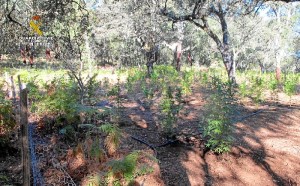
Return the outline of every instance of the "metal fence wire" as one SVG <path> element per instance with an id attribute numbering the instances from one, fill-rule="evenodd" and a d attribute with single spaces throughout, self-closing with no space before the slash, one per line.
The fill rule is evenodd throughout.
<path id="1" fill-rule="evenodd" d="M 36 145 L 38 142 L 34 137 L 35 126 L 33 124 L 29 124 L 28 132 L 29 136 L 29 144 L 30 152 L 31 162 L 32 178 L 33 186 L 44 186 L 45 184 L 44 179 L 42 175 L 39 167 L 38 166 L 39 159 L 38 158 L 36 154 L 35 148 L 36 150 Z"/>
<path id="2" fill-rule="evenodd" d="M 76 186 L 76 184 L 72 178 L 65 169 L 56 158 L 56 154 L 49 148 L 49 144 L 48 144 L 41 138 L 37 135 L 36 130 L 36 126 L 33 124 L 29 124 L 28 130 L 29 138 L 30 158 L 31 156 L 32 184 L 34 186 L 52 186 L 56 185 L 61 186 L 61 185 L 72 186 Z M 52 165 L 50 165 L 47 168 L 55 169 L 62 173 L 62 175 L 56 175 L 55 179 L 56 183 L 46 183 L 45 179 L 40 169 L 41 161 L 46 158 L 51 158 Z M 39 150 L 36 150 L 39 148 L 37 147 L 43 147 Z"/>

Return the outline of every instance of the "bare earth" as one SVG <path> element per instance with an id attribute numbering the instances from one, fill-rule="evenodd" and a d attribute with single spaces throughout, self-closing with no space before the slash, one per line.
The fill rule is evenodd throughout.
<path id="1" fill-rule="evenodd" d="M 181 141 L 178 145 L 157 148 L 157 157 L 160 163 L 156 166 L 156 170 L 153 174 L 138 179 L 138 182 L 147 186 L 158 185 L 198 186 L 205 185 L 273 185 L 300 185 L 300 96 L 298 95 L 293 97 L 292 106 L 287 102 L 280 101 L 279 105 L 275 105 L 273 101 L 269 100 L 262 106 L 256 106 L 246 101 L 241 103 L 236 116 L 238 118 L 249 115 L 259 110 L 263 110 L 261 112 L 235 124 L 235 133 L 234 131 L 235 142 L 230 153 L 219 155 L 209 152 L 203 155 L 203 145 L 201 141 L 201 135 L 197 135 L 199 123 L 199 118 L 205 99 L 205 93 L 194 93 L 192 97 L 189 97 L 185 108 L 186 112 L 182 113 L 181 119 L 179 122 L 177 139 Z M 160 121 L 156 118 L 153 118 L 151 113 L 157 112 L 155 108 L 145 109 L 138 103 L 132 101 L 124 104 L 126 112 L 137 127 L 125 127 L 125 131 L 142 139 L 151 144 L 158 145 L 167 140 L 156 134 L 157 129 L 156 124 Z M 137 148 L 148 147 L 129 138 L 129 142 Z M 289 100 L 285 98 L 281 100 Z"/>

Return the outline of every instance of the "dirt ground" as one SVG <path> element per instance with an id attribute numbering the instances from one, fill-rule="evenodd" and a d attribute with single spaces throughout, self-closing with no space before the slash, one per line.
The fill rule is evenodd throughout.
<path id="1" fill-rule="evenodd" d="M 155 172 L 151 175 L 139 179 L 143 185 L 169 185 L 190 186 L 215 185 L 300 185 L 300 96 L 294 96 L 292 106 L 290 106 L 287 98 L 280 94 L 281 101 L 276 104 L 271 100 L 266 100 L 264 104 L 260 106 L 254 105 L 247 101 L 241 102 L 236 115 L 237 118 L 244 118 L 244 116 L 249 116 L 242 121 L 235 123 L 235 127 L 234 136 L 235 140 L 231 152 L 221 155 L 217 155 L 212 152 L 205 153 L 203 147 L 201 135 L 198 130 L 199 122 L 199 118 L 205 102 L 205 98 L 207 93 L 193 90 L 195 93 L 187 99 L 187 103 L 185 107 L 186 112 L 182 114 L 179 123 L 177 137 L 181 142 L 177 144 L 157 149 L 157 156 L 159 163 Z M 153 117 L 157 111 L 155 108 L 146 109 L 140 104 L 132 101 L 124 104 L 127 114 L 134 122 L 137 127 L 126 127 L 125 131 L 142 139 L 155 146 L 163 143 L 166 139 L 156 135 L 158 119 Z M 143 144 L 130 140 L 133 145 L 143 146 Z"/>
<path id="2" fill-rule="evenodd" d="M 155 151 L 151 150 L 148 146 L 133 139 L 132 136 L 142 140 L 154 146 L 158 146 L 169 141 L 164 136 L 160 134 L 158 124 L 159 122 L 157 104 L 153 103 L 149 108 L 142 96 L 131 96 L 125 95 L 122 104 L 124 108 L 123 119 L 127 121 L 121 128 L 124 133 L 124 139 L 120 149 L 135 150 L 143 150 L 156 156 L 159 161 L 154 166 L 154 172 L 149 175 L 140 177 L 136 179 L 136 185 L 151 186 L 161 186 L 165 185 L 172 186 L 230 185 L 300 185 L 300 95 L 294 96 L 292 102 L 292 106 L 289 106 L 289 102 L 284 100 L 289 100 L 282 94 L 279 95 L 280 102 L 276 104 L 271 100 L 267 99 L 261 106 L 254 105 L 248 100 L 241 101 L 237 109 L 236 118 L 244 118 L 243 120 L 234 124 L 235 127 L 234 134 L 235 141 L 231 152 L 220 155 L 215 154 L 210 151 L 206 152 L 203 144 L 203 140 L 199 128 L 200 123 L 199 118 L 203 110 L 203 106 L 209 93 L 194 87 L 192 96 L 186 97 L 186 103 L 179 119 L 175 138 L 179 141 L 163 147 L 157 147 Z M 18 158 L 19 152 L 14 155 L 0 158 L 0 176 L 6 176 L 10 185 L 21 185 L 20 178 L 22 169 Z M 43 169 L 44 174 L 49 174 L 52 180 L 55 180 L 53 168 Z M 48 142 L 51 143 L 52 135 L 47 135 Z M 49 161 L 45 166 L 51 167 Z M 244 116 L 250 116 L 245 119 Z M 66 149 L 70 147 L 61 147 Z"/>

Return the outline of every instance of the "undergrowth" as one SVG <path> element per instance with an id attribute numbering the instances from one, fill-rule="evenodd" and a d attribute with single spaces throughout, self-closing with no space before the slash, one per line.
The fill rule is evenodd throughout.
<path id="1" fill-rule="evenodd" d="M 5 138 L 6 138 L 8 133 L 16 126 L 16 119 L 13 110 L 13 105 L 11 101 L 6 99 L 5 100 L 5 95 L 3 91 L 2 90 L 2 86 L 4 86 L 0 84 L 0 144 L 6 141 Z"/>

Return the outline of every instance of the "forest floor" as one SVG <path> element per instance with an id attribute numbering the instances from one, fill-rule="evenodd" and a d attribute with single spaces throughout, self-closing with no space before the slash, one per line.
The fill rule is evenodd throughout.
<path id="1" fill-rule="evenodd" d="M 185 98 L 184 108 L 181 112 L 175 134 L 176 143 L 162 147 L 158 147 L 153 150 L 146 145 L 134 140 L 131 136 L 142 140 L 155 147 L 169 141 L 159 131 L 158 104 L 160 100 L 156 100 L 149 106 L 142 95 L 123 95 L 122 104 L 123 109 L 122 116 L 123 124 L 121 128 L 124 134 L 120 150 L 120 154 L 136 150 L 141 150 L 154 155 L 159 161 L 153 165 L 154 171 L 150 174 L 136 178 L 136 185 L 151 186 L 161 186 L 165 185 L 172 186 L 229 185 L 300 185 L 300 95 L 293 96 L 291 107 L 287 97 L 279 93 L 279 103 L 267 98 L 262 104 L 256 105 L 248 100 L 241 100 L 237 109 L 236 118 L 245 118 L 241 121 L 234 123 L 234 142 L 231 152 L 219 155 L 210 151 L 206 152 L 203 143 L 203 139 L 199 130 L 200 119 L 206 99 L 209 94 L 206 90 L 194 86 L 192 95 Z M 73 177 L 70 179 L 63 175 L 64 170 L 57 167 L 53 161 L 53 152 L 56 147 L 61 148 L 56 158 L 62 165 L 66 160 L 66 152 L 70 148 L 56 134 L 36 135 L 43 137 L 44 144 L 40 151 L 44 151 L 44 160 L 40 167 L 47 182 L 57 182 L 57 185 L 65 185 L 74 181 L 80 183 L 79 177 L 83 178 L 88 167 L 76 173 L 68 173 Z M 0 185 L 21 185 L 22 168 L 20 164 L 20 151 L 16 149 L 19 143 L 15 143 L 16 150 L 9 150 L 9 156 L 0 157 L 0 180 L 4 180 Z M 37 123 L 39 118 L 30 117 L 30 123 Z M 61 173 L 64 182 L 59 178 Z M 114 100 L 107 100 L 113 104 Z M 46 151 L 43 147 L 47 146 Z"/>
<path id="2" fill-rule="evenodd" d="M 210 152 L 204 154 L 201 136 L 198 129 L 200 124 L 199 120 L 205 101 L 208 92 L 194 91 L 193 95 L 187 98 L 187 103 L 184 109 L 186 112 L 181 114 L 177 130 L 177 138 L 182 142 L 174 146 L 161 147 L 157 149 L 157 156 L 159 164 L 155 173 L 150 176 L 146 176 L 144 180 L 144 185 L 178 185 L 182 186 L 218 185 L 300 185 L 300 96 L 295 96 L 293 102 L 293 106 L 289 106 L 288 102 L 275 103 L 266 101 L 263 105 L 257 106 L 246 100 L 240 103 L 236 117 L 250 116 L 239 122 L 235 123 L 234 137 L 235 139 L 231 152 L 220 155 Z M 161 144 L 165 139 L 153 134 L 157 134 L 157 118 L 152 117 L 157 111 L 155 108 L 145 109 L 140 105 L 132 100 L 124 104 L 128 116 L 135 119 L 135 126 L 131 126 L 124 129 L 131 134 L 136 134 L 155 146 Z M 134 145 L 144 146 L 131 140 L 130 143 Z M 281 95 L 281 100 L 288 100 Z"/>

